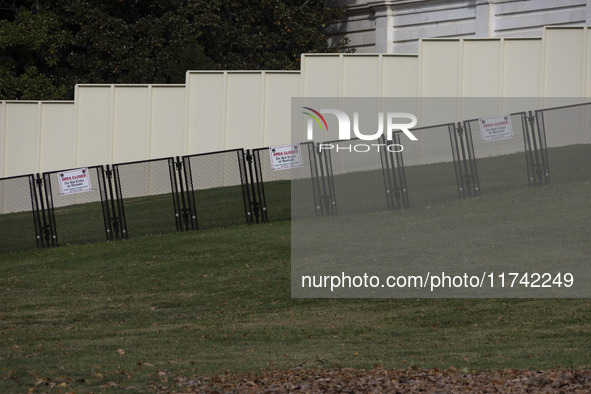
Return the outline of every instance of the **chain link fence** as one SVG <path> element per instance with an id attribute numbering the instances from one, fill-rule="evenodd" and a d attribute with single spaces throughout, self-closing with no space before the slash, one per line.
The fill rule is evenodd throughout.
<path id="1" fill-rule="evenodd" d="M 44 183 L 51 191 L 46 197 L 51 197 L 53 204 L 55 226 L 57 230 L 57 239 L 60 246 L 79 244 L 93 243 L 110 239 L 106 229 L 104 210 L 105 190 L 105 179 L 103 166 L 87 167 L 91 189 L 85 192 L 72 194 L 62 194 L 59 184 L 59 179 L 64 171 L 47 172 L 43 174 Z"/>
<path id="2" fill-rule="evenodd" d="M 394 141 L 329 141 L 319 144 L 304 142 L 293 147 L 301 153 L 301 166 L 282 170 L 272 169 L 272 146 L 251 151 L 241 149 L 120 164 L 88 167 L 89 189 L 78 193 L 62 193 L 59 180 L 65 170 L 0 179 L 0 252 L 13 252 L 35 247 L 63 246 L 181 231 L 320 216 L 379 212 L 391 209 L 424 208 L 458 199 L 505 192 L 523 187 L 591 181 L 591 171 L 586 163 L 591 154 L 591 103 L 509 114 L 514 136 L 503 140 L 487 141 L 480 135 L 480 119 L 413 129 L 420 142 L 405 141 L 400 145 L 400 135 L 396 132 Z M 399 153 L 397 145 L 405 148 Z"/>
<path id="3" fill-rule="evenodd" d="M 218 152 L 187 156 L 183 158 L 188 176 L 191 192 L 190 198 L 194 201 L 197 227 L 201 229 L 248 223 L 252 222 L 251 202 L 248 187 L 248 181 L 245 160 L 245 154 L 243 149 L 237 149 Z"/>
<path id="4" fill-rule="evenodd" d="M 248 167 L 250 178 L 252 211 L 255 215 L 255 222 L 258 215 L 260 222 L 283 220 L 290 220 L 292 216 L 299 217 L 312 217 L 318 214 L 317 201 L 321 196 L 315 197 L 315 191 L 313 187 L 312 174 L 316 166 L 315 146 L 311 143 L 294 144 L 294 149 L 300 150 L 302 160 L 301 166 L 284 169 L 273 169 L 272 162 L 273 148 L 266 147 L 253 150 L 251 156 L 247 156 Z M 303 197 L 292 199 L 292 190 L 299 190 Z"/>
<path id="5" fill-rule="evenodd" d="M 0 179 L 0 252 L 18 251 L 27 249 L 35 246 L 36 244 L 34 220 L 31 212 L 32 196 L 31 188 L 34 187 L 34 180 L 33 175 L 27 175 L 25 176 L 4 178 Z"/>
<path id="6" fill-rule="evenodd" d="M 548 155 L 550 176 L 553 184 L 559 184 L 578 182 L 591 182 L 591 169 L 588 163 L 591 153 L 591 104 L 580 104 L 576 105 L 539 110 L 535 112 L 539 127 L 545 135 L 549 152 Z"/>
<path id="7" fill-rule="evenodd" d="M 132 237 L 151 235 L 177 231 L 177 213 L 175 209 L 174 178 L 176 170 L 174 161 L 171 157 L 162 159 L 118 164 L 112 166 L 120 186 L 121 196 L 125 219 L 127 236 Z"/>
<path id="8" fill-rule="evenodd" d="M 410 207 L 423 208 L 457 199 L 459 188 L 456 178 L 454 166 L 454 156 L 451 148 L 450 133 L 454 128 L 454 124 L 445 124 L 428 127 L 417 128 L 412 130 L 420 142 L 413 142 L 405 143 L 403 152 L 406 169 L 406 175 Z"/>

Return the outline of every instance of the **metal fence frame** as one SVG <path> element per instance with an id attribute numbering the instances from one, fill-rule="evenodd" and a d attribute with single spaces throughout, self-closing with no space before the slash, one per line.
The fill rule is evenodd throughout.
<path id="1" fill-rule="evenodd" d="M 129 238 L 125 204 L 126 196 L 126 185 L 121 182 L 120 171 L 128 166 L 147 163 L 166 162 L 169 187 L 166 192 L 171 194 L 171 212 L 174 216 L 176 231 L 188 231 L 203 228 L 199 219 L 201 204 L 197 195 L 201 190 L 196 183 L 201 177 L 194 171 L 200 158 L 212 158 L 216 155 L 224 155 L 225 171 L 232 171 L 234 183 L 215 187 L 235 186 L 240 189 L 234 203 L 242 205 L 237 211 L 243 212 L 245 224 L 264 223 L 274 219 L 268 208 L 268 193 L 265 183 L 273 180 L 265 179 L 262 161 L 270 146 L 251 150 L 234 149 L 190 155 L 86 167 L 91 171 L 96 171 L 98 194 L 91 198 L 91 202 L 100 202 L 106 241 Z M 16 179 L 23 179 L 23 190 L 18 192 L 29 199 L 36 247 L 58 247 L 64 240 L 57 236 L 61 226 L 55 215 L 61 208 L 54 194 L 53 175 L 67 170 L 1 178 L 0 183 Z M 591 102 L 571 105 L 513 113 L 509 115 L 520 120 L 527 180 L 530 186 L 543 186 L 551 183 L 547 136 L 548 128 L 545 117 L 548 112 L 568 108 L 583 107 L 591 109 Z M 333 150 L 319 150 L 320 143 L 308 142 L 299 143 L 305 163 L 309 168 L 298 173 L 300 179 L 310 183 L 310 200 L 314 205 L 314 216 L 332 216 L 338 213 L 338 199 L 347 197 L 336 195 Z M 477 161 L 481 159 L 475 146 L 472 134 L 476 118 L 460 122 L 414 129 L 418 131 L 436 127 L 447 128 L 459 199 L 475 197 L 482 193 L 480 184 L 484 181 L 478 171 Z M 376 161 L 375 170 L 381 170 L 385 199 L 384 210 L 407 208 L 410 206 L 407 185 L 407 169 L 403 153 L 382 149 Z M 400 144 L 400 133 L 394 133 L 394 141 L 387 141 L 381 136 L 380 144 Z M 321 144 L 339 143 L 348 141 L 326 141 Z M 292 179 L 286 175 L 285 180 Z"/>

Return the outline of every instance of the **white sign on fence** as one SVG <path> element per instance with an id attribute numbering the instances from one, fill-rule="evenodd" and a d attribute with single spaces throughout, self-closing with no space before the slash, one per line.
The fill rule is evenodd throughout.
<path id="1" fill-rule="evenodd" d="M 514 137 L 511 120 L 511 115 L 502 115 L 500 116 L 481 118 L 479 119 L 480 129 L 483 142 L 487 142 L 512 138 Z"/>
<path id="2" fill-rule="evenodd" d="M 295 144 L 291 145 L 285 145 L 270 147 L 269 150 L 271 163 L 271 167 L 273 171 L 280 170 L 302 167 L 303 165 L 301 151 L 299 144 Z"/>
<path id="3" fill-rule="evenodd" d="M 62 195 L 66 195 L 90 191 L 91 189 L 90 175 L 89 174 L 88 168 L 83 168 L 67 171 L 57 173 L 58 181 L 60 187 L 60 191 Z"/>

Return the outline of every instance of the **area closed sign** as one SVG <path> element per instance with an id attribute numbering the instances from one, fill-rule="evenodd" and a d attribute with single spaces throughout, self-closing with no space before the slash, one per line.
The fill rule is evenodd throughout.
<path id="1" fill-rule="evenodd" d="M 299 144 L 294 144 L 292 145 L 284 145 L 271 147 L 269 148 L 271 165 L 273 171 L 280 170 L 295 168 L 303 166 L 301 151 Z"/>
<path id="2" fill-rule="evenodd" d="M 511 120 L 511 115 L 502 115 L 500 116 L 481 118 L 479 119 L 482 141 L 486 142 L 507 139 L 514 137 Z"/>
<path id="3" fill-rule="evenodd" d="M 81 168 L 79 169 L 71 170 L 57 173 L 58 181 L 60 187 L 60 191 L 62 195 L 66 195 L 90 191 L 91 189 L 90 175 L 89 174 L 88 168 Z"/>

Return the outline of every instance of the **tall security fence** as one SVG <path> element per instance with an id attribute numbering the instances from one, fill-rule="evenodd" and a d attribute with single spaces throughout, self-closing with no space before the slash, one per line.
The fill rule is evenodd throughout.
<path id="1" fill-rule="evenodd" d="M 591 153 L 591 103 L 499 115 L 493 119 L 477 119 L 412 129 L 421 143 L 401 143 L 401 133 L 394 133 L 392 140 L 367 141 L 354 139 L 345 141 L 303 142 L 285 146 L 300 159 L 295 165 L 275 167 L 272 160 L 280 153 L 277 147 L 265 147 L 252 150 L 237 149 L 217 152 L 34 174 L 0 179 L 0 252 L 24 250 L 30 248 L 72 245 L 234 225 L 263 223 L 271 221 L 430 207 L 435 204 L 529 187 L 561 186 L 566 183 L 591 181 L 591 169 L 587 163 Z M 494 124 L 511 125 L 512 135 L 496 136 Z"/>

